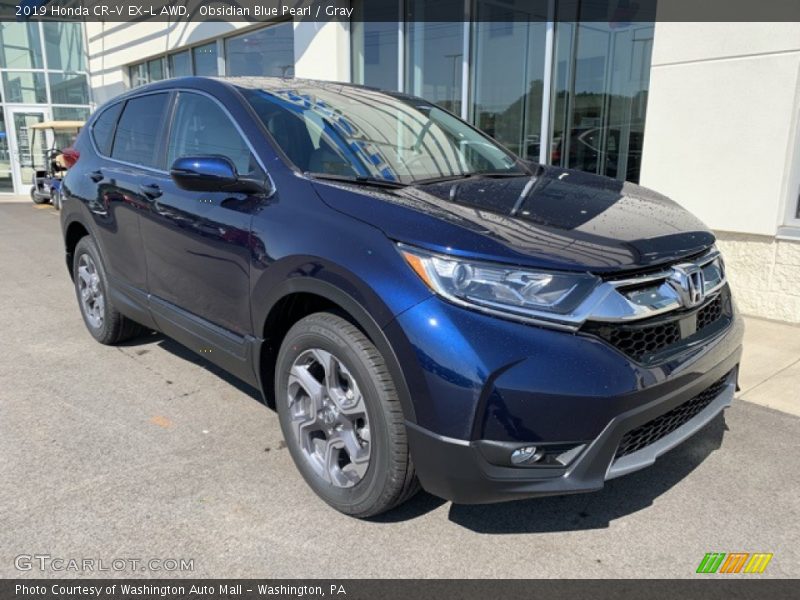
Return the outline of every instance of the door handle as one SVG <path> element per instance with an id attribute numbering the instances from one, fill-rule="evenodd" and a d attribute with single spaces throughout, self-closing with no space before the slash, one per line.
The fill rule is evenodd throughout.
<path id="1" fill-rule="evenodd" d="M 89 177 L 93 182 L 97 183 L 104 179 L 104 177 L 103 173 L 99 170 L 96 170 L 90 173 L 89 172 Z"/>
<path id="2" fill-rule="evenodd" d="M 139 188 L 142 194 L 151 199 L 155 199 L 161 196 L 162 192 L 159 186 L 155 184 L 142 184 Z"/>

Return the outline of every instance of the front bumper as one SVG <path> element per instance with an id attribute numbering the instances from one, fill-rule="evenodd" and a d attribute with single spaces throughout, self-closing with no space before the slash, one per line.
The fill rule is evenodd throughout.
<path id="1" fill-rule="evenodd" d="M 488 503 L 531 497 L 599 491 L 606 481 L 652 465 L 658 457 L 695 434 L 731 404 L 734 395 L 738 368 L 733 368 L 726 377 L 723 388 L 706 407 L 690 420 L 646 447 L 618 458 L 614 456 L 625 433 L 649 422 L 692 397 L 693 391 L 685 391 L 663 398 L 620 415 L 611 421 L 599 436 L 582 448 L 579 455 L 564 469 L 525 467 L 505 467 L 490 463 L 486 458 L 480 441 L 464 441 L 437 435 L 410 423 L 407 428 L 410 446 L 414 449 L 415 465 L 422 485 L 428 492 L 457 503 L 468 504 Z M 508 453 L 522 444 L 508 444 Z"/>
<path id="2" fill-rule="evenodd" d="M 658 457 L 690 437 L 731 404 L 737 382 L 743 325 L 735 314 L 726 329 L 659 364 L 640 365 L 597 339 L 510 323 L 449 306 L 435 299 L 401 315 L 394 330 L 388 329 L 411 383 L 417 421 L 406 423 L 410 450 L 420 482 L 428 492 L 457 503 L 486 503 L 530 497 L 597 491 L 609 480 L 651 465 Z M 665 433 L 618 455 L 624 436 L 684 408 L 709 389 L 714 391 L 691 416 Z M 529 445 L 545 448 L 572 448 L 565 461 L 551 461 L 545 465 L 513 466 L 509 458 L 514 449 Z M 411 355 L 397 342 L 400 331 L 408 336 Z"/>

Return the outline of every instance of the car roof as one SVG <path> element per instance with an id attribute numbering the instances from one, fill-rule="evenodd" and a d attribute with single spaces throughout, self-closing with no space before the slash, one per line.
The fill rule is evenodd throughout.
<path id="1" fill-rule="evenodd" d="M 196 89 L 202 91 L 212 92 L 220 87 L 235 88 L 242 90 L 264 90 L 268 92 L 277 92 L 290 88 L 294 91 L 312 93 L 316 90 L 337 91 L 348 89 L 367 91 L 399 97 L 406 95 L 400 93 L 362 85 L 342 82 L 295 78 L 239 76 L 211 77 L 188 76 L 159 81 L 134 88 L 114 98 L 113 101 L 123 100 L 129 97 L 150 92 L 161 91 L 167 91 L 178 88 Z"/>
<path id="2" fill-rule="evenodd" d="M 378 88 L 343 82 L 296 78 L 237 76 L 235 77 L 228 77 L 210 78 L 219 80 L 243 89 L 253 89 L 269 91 L 276 91 L 286 89 L 287 87 L 300 88 L 311 90 L 316 89 L 323 89 L 328 90 L 333 89 L 350 88 L 367 89 L 381 92 Z"/>

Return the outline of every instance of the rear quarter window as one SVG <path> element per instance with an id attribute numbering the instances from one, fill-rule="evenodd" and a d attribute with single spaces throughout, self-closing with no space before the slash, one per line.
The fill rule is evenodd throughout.
<path id="1" fill-rule="evenodd" d="M 100 153 L 104 155 L 110 155 L 115 126 L 122 107 L 122 103 L 117 103 L 103 110 L 93 123 L 91 130 L 92 137 Z"/>

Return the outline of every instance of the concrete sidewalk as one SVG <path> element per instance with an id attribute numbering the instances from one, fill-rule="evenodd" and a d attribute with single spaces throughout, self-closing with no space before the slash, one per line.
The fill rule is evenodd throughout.
<path id="1" fill-rule="evenodd" d="M 750 317 L 746 317 L 746 328 L 744 344 L 744 351 L 740 376 L 740 388 L 739 399 L 755 403 L 795 415 L 800 417 L 800 326 L 792 325 Z"/>
<path id="2" fill-rule="evenodd" d="M 28 203 L 33 204 L 29 196 L 23 195 L 4 194 L 0 193 L 0 204 Z M 49 204 L 45 205 L 46 206 L 52 208 Z"/>

